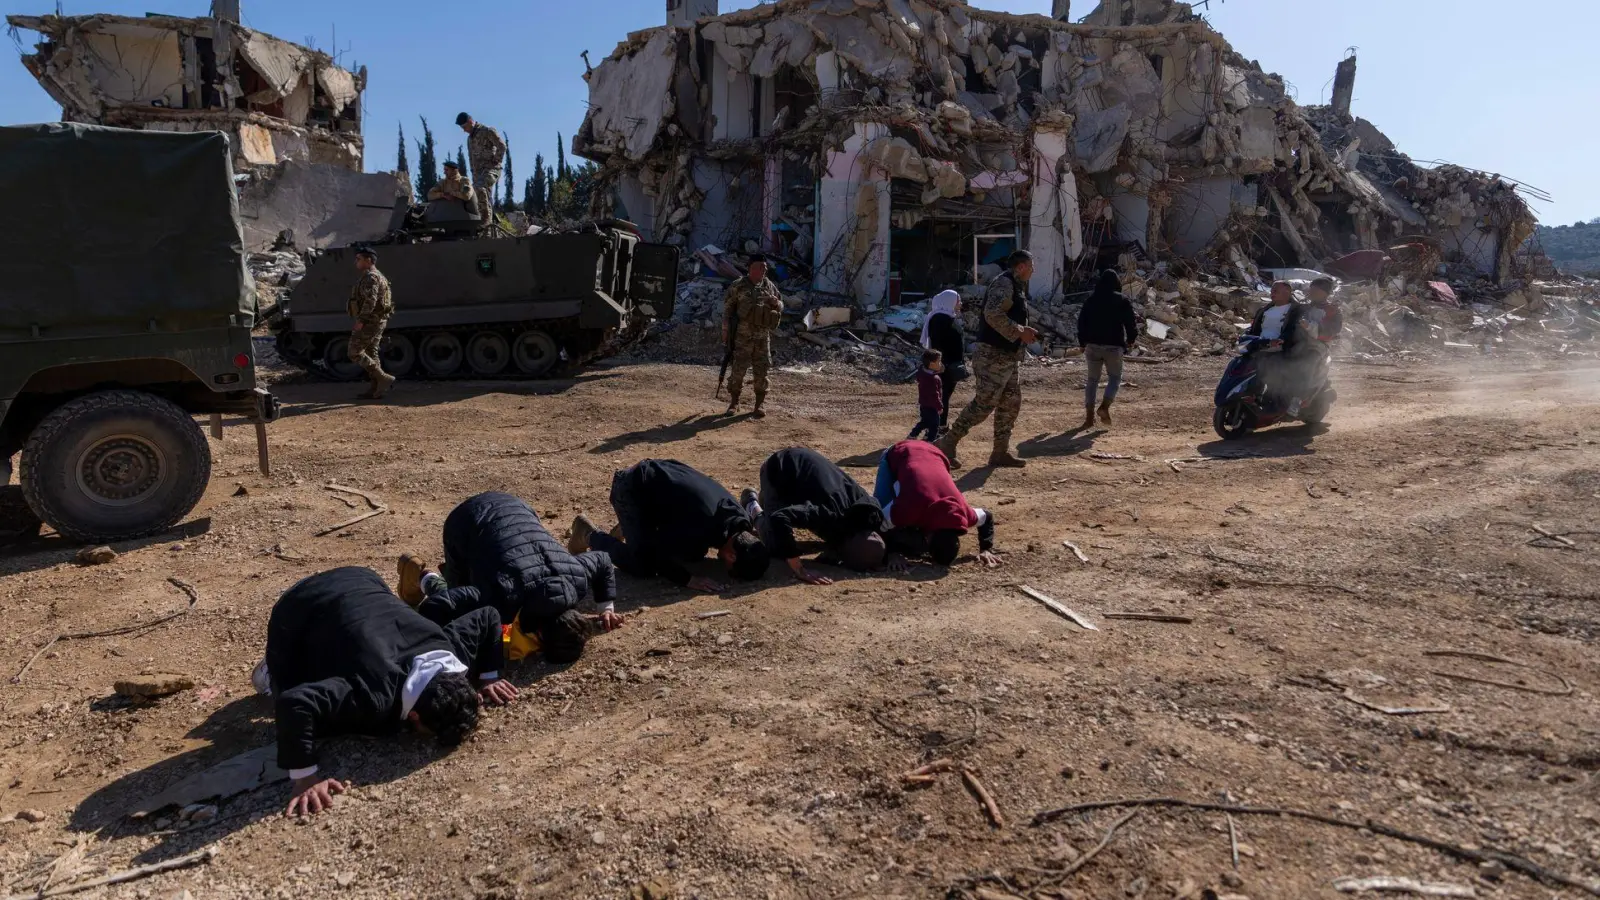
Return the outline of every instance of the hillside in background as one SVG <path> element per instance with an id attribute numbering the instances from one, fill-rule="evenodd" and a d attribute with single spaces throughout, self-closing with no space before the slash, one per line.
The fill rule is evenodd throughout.
<path id="1" fill-rule="evenodd" d="M 1561 271 L 1570 274 L 1600 275 L 1600 217 L 1588 222 L 1561 226 L 1539 226 L 1534 239 Z"/>

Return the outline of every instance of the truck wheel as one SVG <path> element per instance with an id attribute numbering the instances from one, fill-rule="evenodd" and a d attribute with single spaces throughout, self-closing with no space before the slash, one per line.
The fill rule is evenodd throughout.
<path id="1" fill-rule="evenodd" d="M 505 337 L 493 332 L 480 332 L 472 337 L 467 344 L 466 351 L 468 364 L 474 373 L 483 376 L 497 375 L 504 371 L 511 361 L 509 345 Z"/>
<path id="2" fill-rule="evenodd" d="M 380 358 L 382 366 L 387 373 L 399 377 L 409 375 L 415 367 L 417 360 L 417 354 L 415 346 L 409 337 L 403 334 L 384 335 L 381 345 Z"/>
<path id="3" fill-rule="evenodd" d="M 542 376 L 551 370 L 559 360 L 559 349 L 554 339 L 547 332 L 532 330 L 518 335 L 513 346 L 513 358 L 518 368 L 523 374 L 534 377 Z"/>
<path id="4" fill-rule="evenodd" d="M 39 517 L 67 539 L 87 543 L 134 539 L 168 530 L 192 511 L 206 488 L 211 472 L 211 453 L 203 434 L 191 415 L 167 400 L 139 391 L 107 391 L 80 397 L 54 410 L 32 432 L 23 450 L 20 480 L 28 504 Z"/>
<path id="5" fill-rule="evenodd" d="M 356 380 L 364 374 L 360 366 L 349 358 L 349 339 L 343 335 L 329 340 L 324 349 L 323 356 L 324 365 L 331 375 L 341 380 L 348 381 Z"/>
<path id="6" fill-rule="evenodd" d="M 423 338 L 419 347 L 419 361 L 423 369 L 432 376 L 439 377 L 451 375 L 461 366 L 464 356 L 460 339 L 447 332 L 434 332 Z"/>

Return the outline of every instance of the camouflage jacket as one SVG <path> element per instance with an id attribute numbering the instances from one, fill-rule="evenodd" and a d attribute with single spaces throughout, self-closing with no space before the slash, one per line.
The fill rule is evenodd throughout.
<path id="1" fill-rule="evenodd" d="M 474 198 L 473 185 L 463 176 L 453 183 L 448 179 L 441 180 L 428 192 L 428 200 L 451 199 L 463 201 L 468 201 Z"/>
<path id="2" fill-rule="evenodd" d="M 386 320 L 393 311 L 392 294 L 388 279 L 375 267 L 360 275 L 352 291 L 350 300 L 347 308 L 350 315 L 362 324 L 373 324 Z"/>
<path id="3" fill-rule="evenodd" d="M 1026 286 L 1017 284 L 1013 273 L 1008 271 L 997 276 L 988 284 L 985 292 L 978 335 L 980 344 L 989 345 L 985 337 L 991 333 L 1006 342 L 1020 341 L 1023 327 L 1028 321 Z M 1020 359 L 1025 356 L 1025 350 L 1019 346 L 1014 353 Z M 1015 308 L 1018 303 L 1023 304 L 1021 309 Z"/>
<path id="4" fill-rule="evenodd" d="M 769 279 L 764 279 L 758 284 L 752 283 L 746 275 L 731 284 L 725 293 L 723 317 L 724 324 L 737 317 L 738 341 L 759 340 L 767 338 L 778 326 L 783 308 L 782 297 L 774 283 Z"/>
<path id="5" fill-rule="evenodd" d="M 471 179 L 481 186 L 485 185 L 491 174 L 498 176 L 507 151 L 507 145 L 499 133 L 489 126 L 478 124 L 468 136 L 467 149 L 471 167 Z"/>

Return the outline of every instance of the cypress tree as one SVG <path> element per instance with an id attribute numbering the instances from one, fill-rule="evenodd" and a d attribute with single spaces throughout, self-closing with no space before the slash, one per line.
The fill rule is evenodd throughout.
<path id="1" fill-rule="evenodd" d="M 565 157 L 564 146 L 564 139 L 558 131 L 557 154 L 557 164 L 555 170 L 556 176 L 555 181 L 564 181 L 568 180 L 569 172 Z"/>
<path id="2" fill-rule="evenodd" d="M 398 141 L 397 162 L 396 171 L 400 173 L 405 173 L 409 178 L 409 166 L 406 143 L 403 130 L 403 124 L 399 124 L 398 129 Z"/>
<path id="3" fill-rule="evenodd" d="M 425 117 L 420 117 L 424 135 L 423 140 L 418 142 L 419 168 L 416 177 L 417 198 L 425 199 L 432 188 L 437 185 L 440 179 L 433 135 Z"/>
<path id="4" fill-rule="evenodd" d="M 536 168 L 533 178 L 529 180 L 530 191 L 527 210 L 530 215 L 544 215 L 548 207 L 547 200 L 549 192 L 549 186 L 546 166 L 542 154 L 536 154 L 535 164 Z"/>
<path id="5" fill-rule="evenodd" d="M 503 210 L 508 212 L 516 209 L 516 198 L 515 194 L 516 182 L 514 177 L 512 149 L 508 138 L 503 179 L 505 183 Z"/>

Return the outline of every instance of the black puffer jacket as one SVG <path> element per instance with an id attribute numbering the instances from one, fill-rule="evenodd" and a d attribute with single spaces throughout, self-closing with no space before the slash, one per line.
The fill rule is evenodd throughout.
<path id="1" fill-rule="evenodd" d="M 494 605 L 507 624 L 519 618 L 522 629 L 530 631 L 577 607 L 592 594 L 595 603 L 604 606 L 616 600 L 615 573 L 609 555 L 593 550 L 574 556 L 543 527 L 536 513 L 526 502 L 510 494 L 491 492 L 470 497 L 451 512 L 444 523 L 443 542 L 452 585 L 476 587 L 484 599 Z"/>

